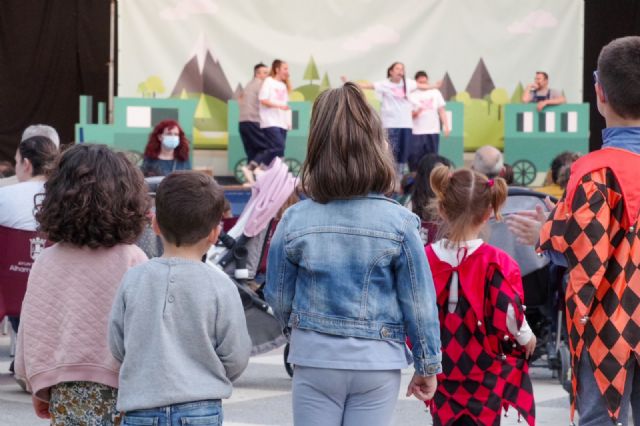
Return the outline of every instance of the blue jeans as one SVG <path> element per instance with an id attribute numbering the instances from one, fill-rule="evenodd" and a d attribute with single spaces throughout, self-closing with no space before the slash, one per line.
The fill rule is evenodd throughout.
<path id="1" fill-rule="evenodd" d="M 257 155 L 262 152 L 269 149 L 268 141 L 267 140 L 262 129 L 260 128 L 260 124 L 254 122 L 244 121 L 239 123 L 239 131 L 245 151 L 247 155 L 247 163 L 254 161 Z"/>
<path id="2" fill-rule="evenodd" d="M 412 132 L 411 128 L 386 128 L 389 143 L 393 151 L 395 160 L 397 164 L 406 164 L 410 153 L 410 148 Z"/>
<path id="3" fill-rule="evenodd" d="M 279 127 L 270 127 L 261 129 L 262 130 L 267 143 L 267 148 L 255 154 L 254 161 L 259 164 L 269 165 L 275 157 L 284 157 L 287 130 Z"/>
<path id="4" fill-rule="evenodd" d="M 576 403 L 579 414 L 579 426 L 592 426 L 613 425 L 609 417 L 606 404 L 595 380 L 594 374 L 588 352 L 584 350 L 581 357 L 578 373 L 578 393 Z M 629 408 L 631 408 L 634 425 L 640 425 L 640 368 L 633 355 L 632 355 L 621 403 L 620 415 L 617 421 L 623 426 L 628 426 Z"/>
<path id="5" fill-rule="evenodd" d="M 439 148 L 439 134 L 412 134 L 411 142 L 411 146 L 409 150 L 409 156 L 408 161 L 410 172 L 416 171 L 419 163 L 423 156 L 429 154 L 438 154 Z"/>
<path id="6" fill-rule="evenodd" d="M 170 406 L 148 409 L 132 411 L 125 413 L 121 426 L 180 426 L 189 425 L 212 426 L 220 426 L 223 422 L 223 412 L 220 400 L 206 400 L 201 401 L 170 405 Z"/>

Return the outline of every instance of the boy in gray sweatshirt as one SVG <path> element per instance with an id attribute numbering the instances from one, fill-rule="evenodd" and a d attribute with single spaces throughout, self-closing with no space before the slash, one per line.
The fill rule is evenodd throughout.
<path id="1" fill-rule="evenodd" d="M 156 192 L 156 213 L 152 223 L 153 230 L 161 236 L 164 244 L 164 255 L 129 270 L 124 277 L 113 305 L 109 325 L 109 346 L 113 356 L 122 363 L 119 376 L 118 410 L 125 412 L 123 424 L 222 424 L 221 399 L 231 396 L 233 380 L 240 376 L 247 365 L 251 348 L 242 303 L 235 285 L 222 271 L 201 262 L 202 255 L 217 241 L 224 202 L 223 192 L 213 179 L 203 174 L 185 171 L 172 173 L 161 182 Z"/>

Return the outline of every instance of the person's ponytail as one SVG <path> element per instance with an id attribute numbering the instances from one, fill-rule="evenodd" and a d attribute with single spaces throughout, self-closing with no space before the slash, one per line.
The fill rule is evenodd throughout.
<path id="1" fill-rule="evenodd" d="M 496 177 L 496 178 L 488 180 L 487 184 L 490 185 L 491 207 L 497 220 L 501 220 L 500 210 L 502 206 L 505 202 L 507 198 L 508 192 L 508 186 L 505 180 L 500 177 Z"/>
<path id="2" fill-rule="evenodd" d="M 444 165 L 437 165 L 432 171 L 430 177 L 430 181 L 431 187 L 439 203 L 444 200 L 446 190 L 450 182 L 451 178 L 451 169 Z"/>

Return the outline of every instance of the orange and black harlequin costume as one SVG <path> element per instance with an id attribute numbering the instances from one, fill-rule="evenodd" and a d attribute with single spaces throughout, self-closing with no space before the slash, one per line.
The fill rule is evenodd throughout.
<path id="1" fill-rule="evenodd" d="M 577 394 L 577 369 L 584 349 L 588 353 L 598 387 L 605 401 L 612 421 L 616 422 L 620 414 L 621 400 L 629 366 L 640 356 L 640 269 L 640 230 L 637 225 L 640 206 L 640 155 L 618 148 L 605 148 L 582 157 L 573 165 L 565 196 L 558 204 L 541 230 L 540 249 L 560 252 L 567 258 L 569 278 L 566 294 L 567 323 L 573 370 L 573 395 Z M 576 407 L 572 404 L 571 418 Z"/>

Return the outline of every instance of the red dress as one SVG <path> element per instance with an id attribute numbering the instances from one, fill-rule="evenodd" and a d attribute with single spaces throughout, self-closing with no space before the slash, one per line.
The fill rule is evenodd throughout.
<path id="1" fill-rule="evenodd" d="M 463 259 L 458 267 L 454 267 L 438 258 L 430 245 L 426 250 L 435 285 L 441 330 L 443 374 L 438 375 L 438 388 L 430 405 L 435 425 L 451 425 L 460 418 L 466 415 L 480 425 L 499 425 L 502 408 L 513 406 L 530 426 L 535 425 L 535 407 L 532 386 L 528 373 L 528 364 L 524 357 L 524 349 L 516 343 L 515 336 L 510 333 L 507 327 L 507 306 L 513 306 L 519 330 L 525 317 L 521 301 L 523 293 L 519 268 L 515 261 L 502 251 L 484 243 L 478 249 Z M 458 301 L 455 311 L 450 313 L 448 308 L 449 290 L 454 270 L 458 273 Z"/>

